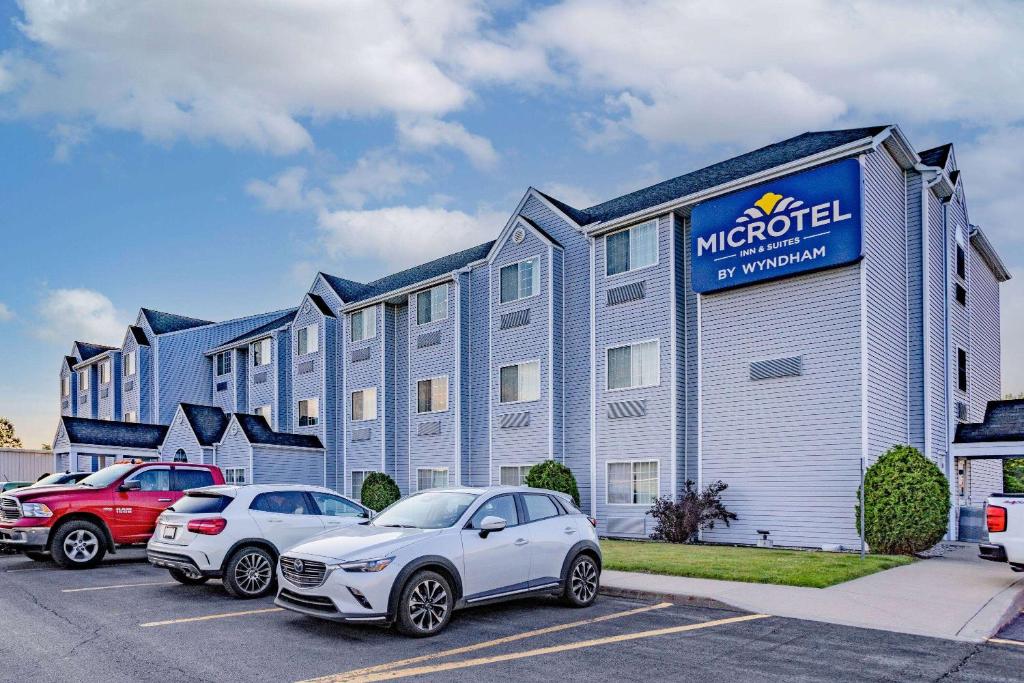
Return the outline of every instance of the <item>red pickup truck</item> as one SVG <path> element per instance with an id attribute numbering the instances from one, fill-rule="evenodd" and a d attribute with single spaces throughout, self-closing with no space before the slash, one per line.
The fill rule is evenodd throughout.
<path id="1" fill-rule="evenodd" d="M 23 552 L 28 557 L 40 561 L 52 558 L 61 567 L 71 569 L 89 568 L 98 564 L 108 552 L 115 553 L 118 546 L 145 544 L 152 535 L 158 515 L 179 499 L 187 489 L 224 483 L 221 471 L 216 466 L 162 462 L 122 462 L 97 471 L 75 485 L 11 491 L 0 496 L 0 545 Z"/>

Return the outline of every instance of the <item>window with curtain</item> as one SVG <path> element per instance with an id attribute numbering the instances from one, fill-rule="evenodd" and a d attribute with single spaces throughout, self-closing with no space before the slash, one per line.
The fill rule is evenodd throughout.
<path id="1" fill-rule="evenodd" d="M 313 398 L 298 401 L 298 425 L 301 427 L 314 426 L 318 424 L 319 413 L 318 406 L 318 399 Z"/>
<path id="2" fill-rule="evenodd" d="M 89 369 L 86 369 L 79 372 L 79 387 L 80 391 L 85 391 L 89 389 Z"/>
<path id="3" fill-rule="evenodd" d="M 376 388 L 371 387 L 352 392 L 351 399 L 351 419 L 353 422 L 373 420 L 377 418 L 377 411 Z"/>
<path id="4" fill-rule="evenodd" d="M 70 376 L 64 375 L 61 379 L 61 395 L 65 397 L 70 396 Z"/>
<path id="5" fill-rule="evenodd" d="M 443 412 L 448 410 L 448 376 L 440 376 L 417 381 L 417 413 Z"/>
<path id="6" fill-rule="evenodd" d="M 501 367 L 499 372 L 500 392 L 500 403 L 512 403 L 540 400 L 540 365 L 539 360 Z"/>
<path id="7" fill-rule="evenodd" d="M 351 472 L 351 482 L 350 497 L 356 500 L 361 500 L 361 490 L 366 477 L 370 473 L 368 471 L 355 470 Z"/>
<path id="8" fill-rule="evenodd" d="M 532 465 L 518 465 L 516 466 L 501 466 L 499 471 L 500 475 L 500 484 L 510 486 L 520 486 L 525 485 L 527 475 L 532 467 Z"/>
<path id="9" fill-rule="evenodd" d="M 607 352 L 607 389 L 612 390 L 658 385 L 660 381 L 660 343 L 656 340 L 609 348 Z"/>
<path id="10" fill-rule="evenodd" d="M 417 475 L 418 490 L 424 490 L 436 488 L 448 487 L 448 468 L 418 468 Z"/>
<path id="11" fill-rule="evenodd" d="M 251 347 L 252 363 L 254 367 L 262 366 L 270 363 L 271 338 L 267 338 L 252 343 Z"/>
<path id="12" fill-rule="evenodd" d="M 505 303 L 529 297 L 539 293 L 540 288 L 540 275 L 539 256 L 520 262 L 502 267 L 500 271 L 500 302 Z"/>
<path id="13" fill-rule="evenodd" d="M 303 355 L 318 352 L 318 325 L 312 324 L 299 329 L 296 336 L 297 342 L 297 355 Z"/>
<path id="14" fill-rule="evenodd" d="M 367 308 L 352 314 L 350 319 L 351 329 L 351 340 L 355 342 L 373 338 L 376 336 L 376 308 Z"/>
<path id="15" fill-rule="evenodd" d="M 134 351 L 126 352 L 123 358 L 123 374 L 126 376 L 130 376 L 135 374 L 136 356 Z"/>
<path id="16" fill-rule="evenodd" d="M 442 284 L 417 294 L 417 324 L 424 324 L 444 319 L 448 314 L 447 310 L 448 302 L 448 284 Z"/>
<path id="17" fill-rule="evenodd" d="M 110 368 L 111 368 L 109 359 L 108 361 L 101 362 L 100 367 L 100 382 L 104 384 L 109 383 L 111 378 Z"/>
<path id="18" fill-rule="evenodd" d="M 657 219 L 605 236 L 606 274 L 610 276 L 649 266 L 658 262 L 658 238 Z"/>
<path id="19" fill-rule="evenodd" d="M 615 462 L 607 464 L 607 503 L 617 505 L 651 505 L 659 495 L 658 461 L 638 461 L 636 462 Z"/>

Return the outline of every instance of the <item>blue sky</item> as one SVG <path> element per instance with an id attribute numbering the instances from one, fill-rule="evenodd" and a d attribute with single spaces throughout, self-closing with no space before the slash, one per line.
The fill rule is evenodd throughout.
<path id="1" fill-rule="evenodd" d="M 581 207 L 806 130 L 898 122 L 919 150 L 949 140 L 956 144 L 973 222 L 983 226 L 1015 275 L 1024 263 L 1024 238 L 1016 224 L 1016 196 L 1024 174 L 1024 13 L 1013 3 L 724 3 L 599 0 L 532 3 L 252 1 L 245 6 L 202 0 L 161 3 L 111 0 L 107 2 L 23 2 L 0 9 L 0 259 L 0 413 L 13 419 L 27 446 L 50 440 L 56 423 L 58 363 L 75 338 L 116 345 L 140 305 L 214 320 L 295 305 L 318 269 L 364 280 L 492 238 L 530 184 Z M 1004 287 L 1004 391 L 1024 391 L 1024 364 L 1014 351 L 1024 327 L 1024 288 L 1016 279 Z"/>

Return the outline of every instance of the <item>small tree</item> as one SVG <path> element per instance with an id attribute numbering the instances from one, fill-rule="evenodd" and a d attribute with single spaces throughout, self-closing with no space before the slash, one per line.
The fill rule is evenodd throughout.
<path id="1" fill-rule="evenodd" d="M 564 493 L 570 495 L 576 505 L 580 506 L 580 497 L 576 480 L 570 468 L 561 463 L 551 460 L 547 460 L 532 467 L 526 477 L 525 484 L 530 487 L 546 489 Z"/>
<path id="2" fill-rule="evenodd" d="M 872 551 L 888 554 L 911 554 L 929 549 L 942 539 L 947 530 L 950 505 L 949 483 L 946 477 L 936 465 L 911 446 L 897 445 L 884 454 L 866 470 L 864 479 L 865 521 L 865 538 Z M 855 508 L 857 530 L 860 531 L 860 490 Z"/>
<path id="3" fill-rule="evenodd" d="M 721 493 L 727 489 L 728 485 L 721 481 L 716 481 L 708 485 L 702 493 L 698 491 L 695 482 L 687 480 L 679 500 L 674 502 L 671 498 L 658 498 L 649 510 L 656 523 L 654 531 L 651 535 L 652 540 L 663 540 L 674 543 L 688 543 L 697 541 L 699 531 L 714 529 L 716 522 L 722 522 L 728 527 L 731 521 L 738 518 L 736 514 L 727 510 L 721 499 Z"/>
<path id="4" fill-rule="evenodd" d="M 375 511 L 382 510 L 397 501 L 401 496 L 399 488 L 395 481 L 388 474 L 380 472 L 371 472 L 365 477 L 361 490 L 361 503 Z"/>
<path id="5" fill-rule="evenodd" d="M 22 448 L 23 445 L 20 439 L 15 434 L 15 429 L 13 424 L 8 418 L 0 416 L 0 447 L 7 448 Z"/>
<path id="6" fill-rule="evenodd" d="M 1024 458 L 1009 458 L 1004 461 L 1004 491 L 1007 493 L 1024 493 Z"/>

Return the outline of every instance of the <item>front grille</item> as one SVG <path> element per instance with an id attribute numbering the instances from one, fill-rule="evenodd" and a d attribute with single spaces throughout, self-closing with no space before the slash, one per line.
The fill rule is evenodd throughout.
<path id="1" fill-rule="evenodd" d="M 309 560 L 302 560 L 285 556 L 280 561 L 282 573 L 286 579 L 294 585 L 305 588 L 321 586 L 324 581 L 326 572 L 325 563 Z M 298 570 L 298 566 L 301 562 L 301 571 Z"/>
<path id="2" fill-rule="evenodd" d="M 20 507 L 16 499 L 6 496 L 0 498 L 0 520 L 7 522 L 11 522 L 16 521 L 21 518 L 21 512 Z"/>
<path id="3" fill-rule="evenodd" d="M 329 598 L 320 596 L 308 596 L 298 594 L 283 588 L 278 597 L 281 601 L 302 609 L 329 614 L 337 613 L 338 611 L 335 605 Z"/>

